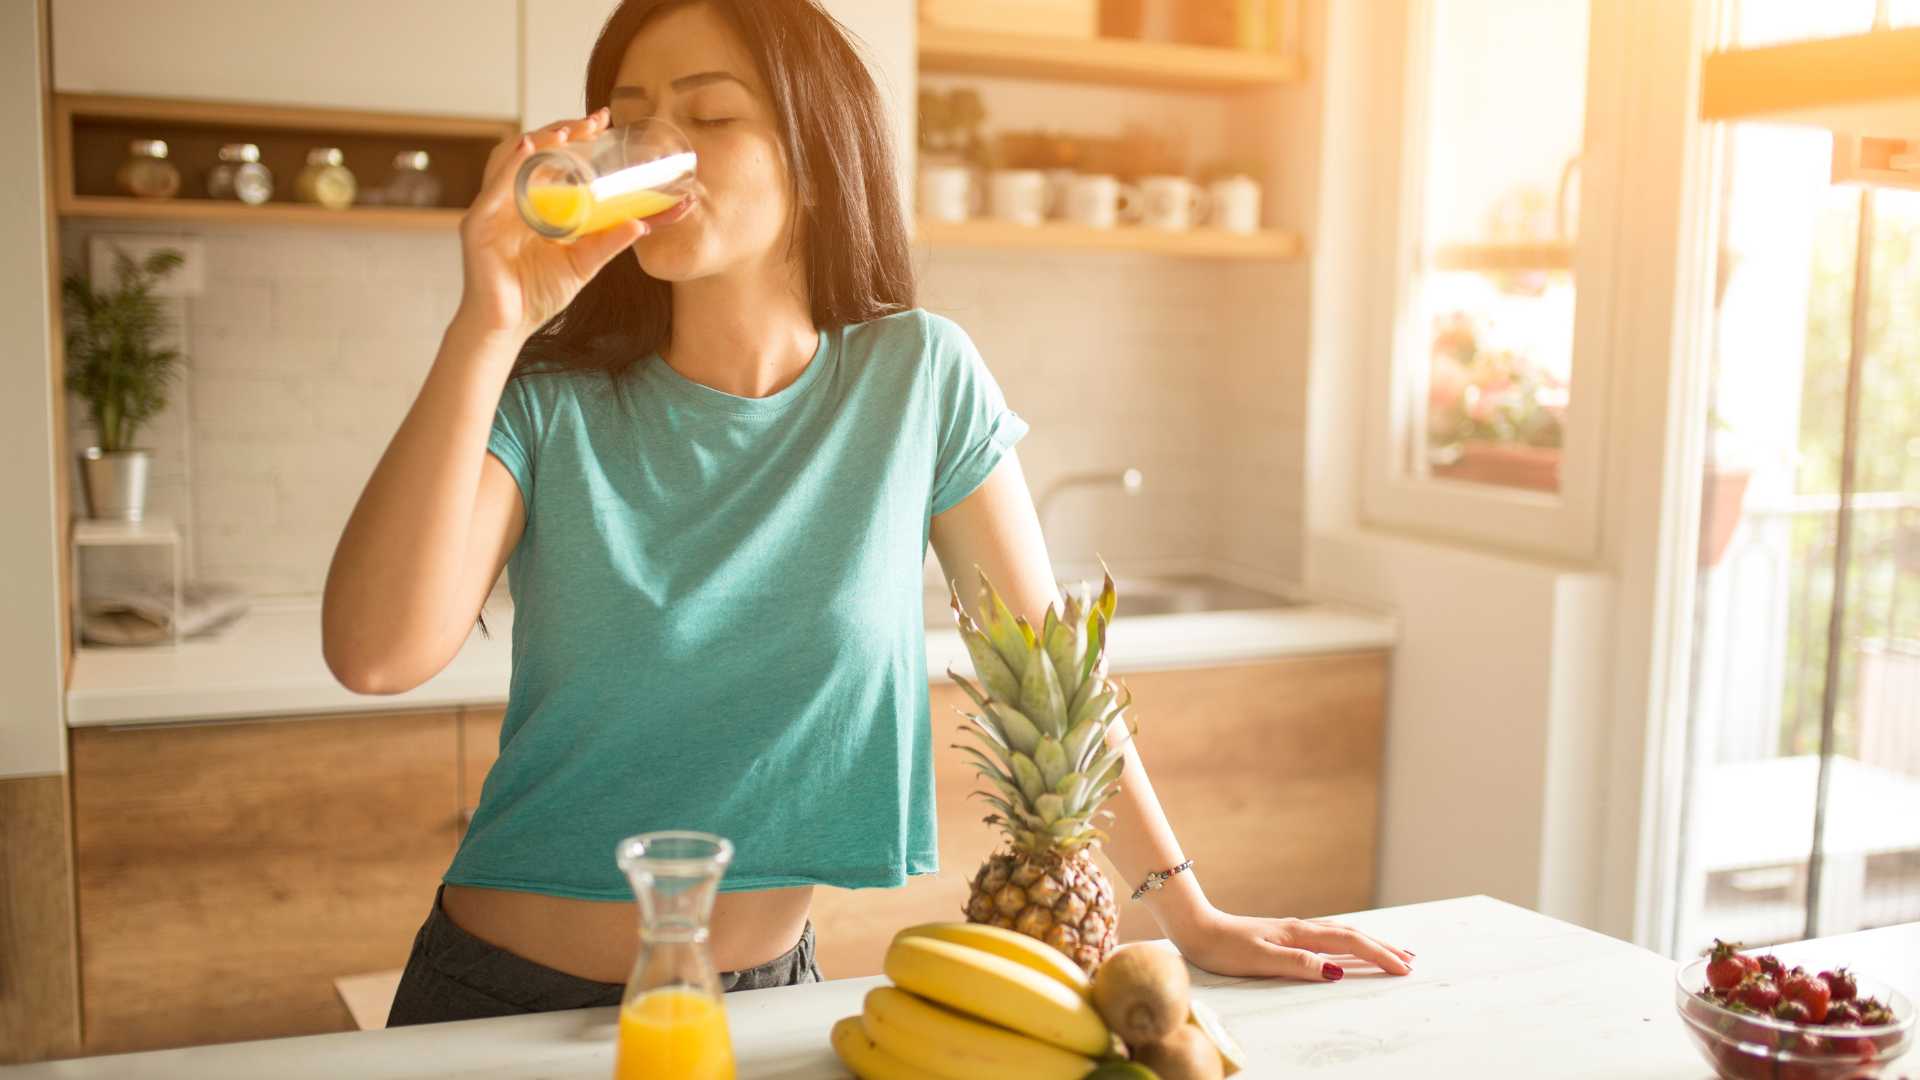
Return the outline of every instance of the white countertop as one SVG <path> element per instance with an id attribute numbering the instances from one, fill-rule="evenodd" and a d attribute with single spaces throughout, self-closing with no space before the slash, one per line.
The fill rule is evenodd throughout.
<path id="1" fill-rule="evenodd" d="M 1359 913 L 1345 920 L 1417 953 L 1414 973 L 1400 979 L 1362 968 L 1333 985 L 1195 975 L 1196 993 L 1217 1009 L 1250 1056 L 1246 1078 L 1309 1076 L 1319 1079 L 1493 1077 L 1696 1080 L 1712 1075 L 1684 1034 L 1672 1003 L 1674 962 L 1637 947 L 1483 896 Z M 533 1078 L 603 1080 L 611 1074 L 615 1009 L 607 1008 L 56 1062 L 0 1071 L 8 1080 L 144 1080 L 185 1077 L 207 1080 L 334 1078 L 393 1080 Z M 827 1044 L 833 1020 L 858 1012 L 865 992 L 886 980 L 873 977 L 727 995 L 726 1004 L 742 1079 L 845 1077 Z M 1920 990 L 1920 923 L 1776 950 L 1822 966 L 1845 962 L 1913 994 Z"/>
<path id="2" fill-rule="evenodd" d="M 482 638 L 476 628 L 458 655 L 432 680 L 404 694 L 376 697 L 354 694 L 338 684 L 322 660 L 318 602 L 260 602 L 246 615 L 215 634 L 174 646 L 118 647 L 88 646 L 77 650 L 67 697 L 69 726 L 123 725 L 350 711 L 502 704 L 506 700 L 510 674 L 512 608 L 501 602 L 485 609 L 492 638 Z M 1269 610 L 1125 617 L 1115 620 L 1110 656 L 1115 672 L 1223 664 L 1310 654 L 1392 648 L 1398 631 L 1393 618 L 1339 605 L 1310 604 Z M 926 631 L 929 678 L 944 679 L 946 669 L 972 671 L 956 630 L 943 628 Z"/>

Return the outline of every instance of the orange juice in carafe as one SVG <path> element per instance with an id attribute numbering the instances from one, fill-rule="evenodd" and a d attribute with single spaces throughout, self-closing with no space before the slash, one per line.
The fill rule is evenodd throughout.
<path id="1" fill-rule="evenodd" d="M 694 990 L 670 988 L 647 992 L 621 1008 L 614 1080 L 735 1080 L 735 1066 L 724 1007 L 710 996 Z"/>

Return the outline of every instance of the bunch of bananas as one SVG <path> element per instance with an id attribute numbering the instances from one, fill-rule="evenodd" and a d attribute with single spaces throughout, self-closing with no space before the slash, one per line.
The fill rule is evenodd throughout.
<path id="1" fill-rule="evenodd" d="M 1082 1080 L 1117 1050 L 1117 1042 L 1089 999 L 1089 979 L 1078 966 L 1054 948 L 1017 932 L 984 924 L 934 923 L 906 928 L 894 936 L 883 969 L 895 985 L 869 991 L 861 1015 L 844 1018 L 832 1026 L 831 1041 L 836 1054 L 862 1080 L 974 1080 L 981 1077 L 1019 1077 L 1034 1080 Z"/>

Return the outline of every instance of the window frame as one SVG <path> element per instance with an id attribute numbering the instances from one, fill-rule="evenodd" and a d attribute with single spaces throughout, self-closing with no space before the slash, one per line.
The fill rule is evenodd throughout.
<path id="1" fill-rule="evenodd" d="M 1629 77 L 1625 27 L 1613 25 L 1628 17 L 1630 7 L 1604 2 L 1590 3 L 1579 216 L 1572 262 L 1576 290 L 1570 390 L 1557 495 L 1419 475 L 1410 468 L 1412 443 L 1424 430 L 1424 418 L 1413 415 L 1424 396 L 1408 392 L 1430 362 L 1430 328 L 1421 307 L 1423 277 L 1429 270 L 1425 230 L 1426 160 L 1436 0 L 1410 0 L 1399 130 L 1393 133 L 1401 165 L 1394 209 L 1390 279 L 1376 283 L 1376 294 L 1386 299 L 1391 316 L 1368 361 L 1360 511 L 1365 524 L 1439 536 L 1494 550 L 1587 564 L 1600 556 L 1602 493 L 1607 455 L 1609 381 L 1616 318 L 1612 284 L 1622 226 L 1619 194 L 1625 174 L 1623 127 Z"/>

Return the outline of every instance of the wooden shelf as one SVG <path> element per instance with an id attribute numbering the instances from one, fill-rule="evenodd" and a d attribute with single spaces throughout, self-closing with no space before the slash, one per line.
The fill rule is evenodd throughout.
<path id="1" fill-rule="evenodd" d="M 917 240 L 936 248 L 1043 250 L 1120 251 L 1182 257 L 1282 261 L 1300 257 L 1303 245 L 1299 234 L 1282 230 L 1267 230 L 1249 235 L 1204 228 L 1181 233 L 1134 226 L 1100 229 L 1060 222 L 1028 226 L 992 220 L 950 222 L 922 219 L 917 226 Z"/>
<path id="2" fill-rule="evenodd" d="M 79 518 L 74 521 L 71 539 L 74 544 L 82 546 L 128 546 L 178 543 L 181 535 L 172 519 L 162 516 L 149 516 L 138 522 Z"/>
<path id="3" fill-rule="evenodd" d="M 410 229 L 452 229 L 477 192 L 487 156 L 496 143 L 519 130 L 515 121 L 88 95 L 57 95 L 54 102 L 55 213 L 66 218 Z M 429 208 L 361 205 L 338 211 L 293 201 L 292 189 L 307 148 L 318 145 L 340 146 L 363 190 L 380 185 L 389 175 L 394 154 L 402 150 L 425 149 L 442 184 L 442 206 Z M 275 181 L 274 198 L 260 207 L 205 196 L 204 177 L 219 145 L 231 141 L 256 142 Z M 180 195 L 166 199 L 136 199 L 117 192 L 112 179 L 131 138 L 165 138 L 183 178 Z"/>
<path id="4" fill-rule="evenodd" d="M 1301 64 L 1292 56 L 1247 50 L 1118 39 L 1085 39 L 958 30 L 924 25 L 919 27 L 919 59 L 922 72 L 1025 77 L 1039 79 L 1103 83 L 1136 87 L 1221 91 L 1263 88 L 1299 80 Z"/>
<path id="5" fill-rule="evenodd" d="M 456 229 L 464 210 L 456 208 L 407 208 L 371 206 L 335 210 L 309 205 L 271 202 L 257 207 L 230 201 L 193 198 L 153 200 L 105 196 L 62 196 L 55 204 L 59 216 L 75 219 L 142 220 L 226 224 L 339 226 L 401 229 Z"/>
<path id="6" fill-rule="evenodd" d="M 1430 260 L 1431 267 L 1438 270 L 1483 272 L 1546 271 L 1571 271 L 1573 263 L 1573 246 L 1569 243 L 1546 242 L 1533 244 L 1444 245 L 1434 250 Z"/>
<path id="7" fill-rule="evenodd" d="M 1920 26 L 1710 54 L 1704 59 L 1700 114 L 1703 120 L 1750 121 L 1811 125 L 1846 134 L 1920 139 Z"/>

